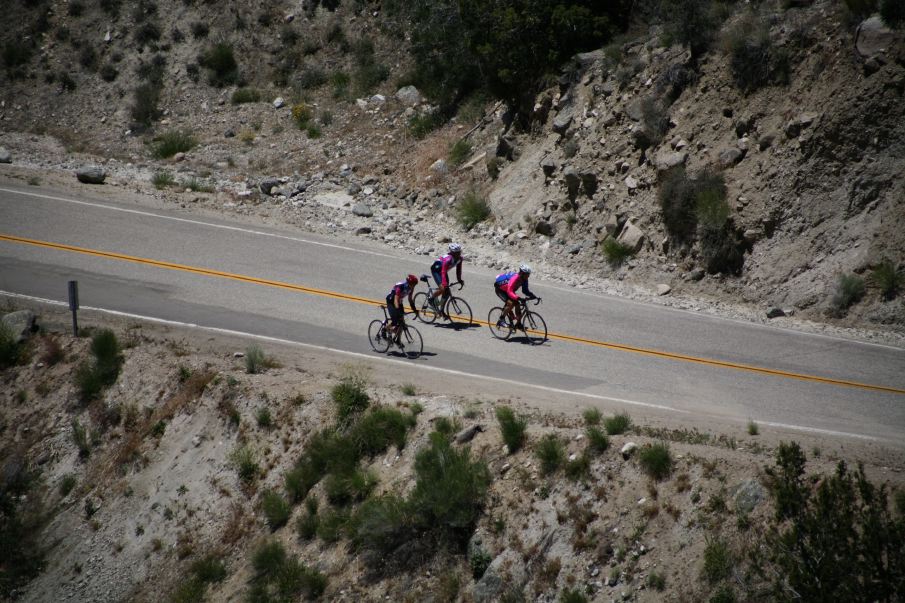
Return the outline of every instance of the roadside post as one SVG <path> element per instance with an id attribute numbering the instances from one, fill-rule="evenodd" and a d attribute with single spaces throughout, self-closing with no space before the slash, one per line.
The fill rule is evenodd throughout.
<path id="1" fill-rule="evenodd" d="M 78 296 L 78 285 L 77 281 L 72 280 L 68 282 L 68 295 L 69 307 L 72 313 L 73 336 L 78 338 L 78 332 L 77 311 L 79 307 Z"/>

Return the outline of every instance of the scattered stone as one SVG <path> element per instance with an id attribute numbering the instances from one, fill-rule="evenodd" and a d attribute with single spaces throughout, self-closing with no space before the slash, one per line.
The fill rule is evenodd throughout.
<path id="1" fill-rule="evenodd" d="M 91 167 L 83 168 L 76 172 L 76 176 L 79 182 L 91 184 L 103 184 L 107 174 L 100 166 L 92 166 Z"/>
<path id="2" fill-rule="evenodd" d="M 624 182 L 629 191 L 635 191 L 638 187 L 638 181 L 632 176 L 627 176 Z"/>
<path id="3" fill-rule="evenodd" d="M 455 441 L 460 444 L 470 442 L 478 433 L 483 431 L 483 427 L 479 424 L 477 424 L 461 430 L 456 436 Z"/>
<path id="4" fill-rule="evenodd" d="M 357 228 L 355 232 L 356 235 L 362 235 L 371 234 L 372 232 L 372 228 L 368 226 L 363 226 L 358 228 Z"/>
<path id="5" fill-rule="evenodd" d="M 372 96 L 371 96 L 369 100 L 369 102 L 380 105 L 380 104 L 384 104 L 386 100 L 385 96 L 380 94 L 376 94 Z"/>
<path id="6" fill-rule="evenodd" d="M 872 58 L 885 53 L 895 42 L 895 33 L 891 28 L 887 27 L 880 16 L 875 15 L 864 21 L 858 27 L 856 33 L 855 44 L 858 54 L 865 59 Z"/>
<path id="7" fill-rule="evenodd" d="M 192 438 L 192 443 L 195 448 L 199 447 L 203 440 L 202 439 L 199 435 L 197 435 Z"/>
<path id="8" fill-rule="evenodd" d="M 582 184 L 582 188 L 586 196 L 593 197 L 597 190 L 598 186 L 598 178 L 596 173 L 588 171 L 589 172 L 582 172 L 579 174 Z"/>
<path id="9" fill-rule="evenodd" d="M 729 147 L 719 152 L 718 157 L 718 161 L 721 168 L 727 168 L 735 165 L 741 161 L 745 155 L 745 152 L 741 149 L 737 147 Z"/>
<path id="10" fill-rule="evenodd" d="M 735 487 L 731 493 L 735 501 L 736 509 L 740 512 L 746 514 L 751 512 L 762 502 L 766 499 L 767 492 L 757 479 L 752 478 L 744 481 Z"/>
<path id="11" fill-rule="evenodd" d="M 688 274 L 689 279 L 693 281 L 699 281 L 703 279 L 705 275 L 705 272 L 703 268 L 693 268 Z"/>
<path id="12" fill-rule="evenodd" d="M 642 103 L 640 99 L 636 99 L 636 100 L 628 104 L 625 108 L 625 113 L 632 121 L 639 122 L 643 119 Z"/>
<path id="13" fill-rule="evenodd" d="M 577 254 L 582 250 L 583 246 L 580 242 L 579 244 L 576 244 L 569 248 L 568 253 L 572 255 L 576 255 Z"/>
<path id="14" fill-rule="evenodd" d="M 278 178 L 272 177 L 268 177 L 261 181 L 259 185 L 259 188 L 261 192 L 267 195 L 273 194 L 273 189 L 280 186 L 283 182 Z"/>
<path id="15" fill-rule="evenodd" d="M 644 241 L 644 233 L 630 221 L 627 221 L 617 239 L 617 241 L 630 248 L 635 252 L 640 250 Z"/>
<path id="16" fill-rule="evenodd" d="M 224 132 L 224 137 L 227 138 L 232 138 L 236 136 L 236 133 L 232 128 L 228 129 Z"/>
<path id="17" fill-rule="evenodd" d="M 671 292 L 671 288 L 669 285 L 665 284 L 658 284 L 657 287 L 657 292 L 658 296 L 663 296 L 668 294 Z"/>
<path id="18" fill-rule="evenodd" d="M 274 99 L 272 103 L 274 108 L 277 109 L 283 108 L 285 106 L 285 102 L 284 98 L 280 97 L 278 97 Z"/>
<path id="19" fill-rule="evenodd" d="M 753 244 L 757 242 L 761 237 L 761 231 L 756 229 L 746 229 L 743 234 L 744 240 L 749 244 Z"/>
<path id="20" fill-rule="evenodd" d="M 554 120 L 552 127 L 553 131 L 563 136 L 568 130 L 571 125 L 574 118 L 573 109 L 570 107 L 559 112 L 559 113 Z"/>
<path id="21" fill-rule="evenodd" d="M 577 172 L 573 167 L 569 166 L 563 172 L 563 177 L 570 199 L 575 199 L 580 188 L 581 180 Z"/>
<path id="22" fill-rule="evenodd" d="M 510 136 L 500 136 L 497 142 L 497 146 L 495 152 L 495 156 L 505 158 L 512 161 L 515 158 L 517 151 L 515 138 Z"/>
<path id="23" fill-rule="evenodd" d="M 632 442 L 628 442 L 620 450 L 622 457 L 626 460 L 630 458 L 638 447 L 636 443 Z"/>
<path id="24" fill-rule="evenodd" d="M 600 91 L 603 96 L 608 97 L 612 95 L 616 90 L 616 84 L 612 81 L 607 81 L 600 86 Z"/>
<path id="25" fill-rule="evenodd" d="M 396 92 L 395 97 L 399 102 L 405 105 L 412 106 L 418 105 L 421 101 L 421 95 L 419 91 L 415 86 L 410 85 L 401 88 Z"/>
<path id="26" fill-rule="evenodd" d="M 25 341 L 29 335 L 37 330 L 35 314 L 30 310 L 21 310 L 6 314 L 2 318 L 2 323 L 9 331 L 12 336 L 16 338 L 17 342 L 21 343 Z"/>
<path id="27" fill-rule="evenodd" d="M 435 161 L 430 167 L 431 171 L 437 174 L 448 174 L 449 170 L 447 162 L 442 158 Z"/>
<path id="28" fill-rule="evenodd" d="M 549 221 L 542 220 L 537 223 L 535 227 L 535 232 L 539 234 L 552 237 L 555 233 L 555 227 Z"/>
<path id="29" fill-rule="evenodd" d="M 785 316 L 785 312 L 781 308 L 777 307 L 770 307 L 766 312 L 766 317 L 769 319 Z"/>
<path id="30" fill-rule="evenodd" d="M 12 163 L 12 155 L 8 150 L 4 148 L 0 148 L 0 163 L 7 164 Z"/>
<path id="31" fill-rule="evenodd" d="M 552 177 L 555 172 L 557 168 L 557 164 L 551 157 L 547 156 L 542 160 L 541 165 L 543 172 L 547 178 Z"/>
<path id="32" fill-rule="evenodd" d="M 236 358 L 242 358 L 245 356 L 244 352 L 238 351 L 233 353 L 233 357 Z"/>
<path id="33" fill-rule="evenodd" d="M 350 195 L 355 195 L 362 191 L 362 190 L 361 186 L 357 183 L 353 182 L 348 186 L 347 191 Z"/>
<path id="34" fill-rule="evenodd" d="M 680 152 L 662 151 L 656 155 L 654 161 L 655 166 L 658 171 L 665 171 L 677 166 L 685 163 L 688 156 L 688 152 Z"/>
<path id="35" fill-rule="evenodd" d="M 364 217 L 372 217 L 373 213 L 372 209 L 365 203 L 356 203 L 352 209 L 352 213 L 357 216 Z"/>
<path id="36" fill-rule="evenodd" d="M 797 117 L 790 120 L 785 126 L 784 131 L 788 138 L 797 138 L 802 130 L 808 127 L 816 120 L 819 115 L 815 113 L 803 113 Z"/>

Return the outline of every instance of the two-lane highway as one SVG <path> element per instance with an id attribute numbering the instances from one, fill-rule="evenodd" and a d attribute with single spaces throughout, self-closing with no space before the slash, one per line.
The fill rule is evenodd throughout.
<path id="1" fill-rule="evenodd" d="M 69 193 L 4 185 L 0 189 L 0 291 L 65 301 L 67 280 L 79 280 L 82 305 L 256 334 L 360 353 L 369 353 L 365 330 L 391 285 L 409 273 L 424 274 L 432 258 L 404 255 L 364 242 L 340 242 L 286 228 L 278 229 L 91 199 Z M 428 353 L 413 366 L 430 366 L 619 401 L 667 408 L 683 414 L 762 422 L 873 438 L 905 447 L 905 350 L 795 332 L 695 314 L 557 286 L 543 281 L 543 266 L 538 264 L 532 287 L 545 301 L 538 309 L 547 320 L 552 339 L 539 347 L 495 340 L 483 325 L 463 331 L 420 325 Z M 496 302 L 492 289 L 493 272 L 466 263 L 464 295 L 480 320 Z"/>

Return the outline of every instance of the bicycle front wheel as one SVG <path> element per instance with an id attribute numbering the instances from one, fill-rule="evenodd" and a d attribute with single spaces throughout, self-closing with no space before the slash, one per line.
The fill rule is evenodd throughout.
<path id="1" fill-rule="evenodd" d="M 386 353 L 390 347 L 390 342 L 384 328 L 383 321 L 379 320 L 373 320 L 370 324 L 368 330 L 368 336 L 371 347 L 378 353 Z"/>
<path id="2" fill-rule="evenodd" d="M 547 338 L 547 327 L 545 321 L 539 314 L 529 311 L 525 311 L 523 318 L 523 324 L 526 336 L 530 344 L 537 345 L 544 343 Z"/>
<path id="3" fill-rule="evenodd" d="M 446 313 L 450 322 L 456 327 L 465 326 L 470 326 L 473 321 L 472 311 L 469 304 L 463 299 L 454 296 L 449 298 L 445 308 Z"/>
<path id="4" fill-rule="evenodd" d="M 400 339 L 404 346 L 404 354 L 410 359 L 416 359 L 423 353 L 423 341 L 420 333 L 415 327 L 407 325 L 403 330 Z"/>
<path id="5" fill-rule="evenodd" d="M 489 313 L 488 318 L 488 325 L 494 337 L 498 339 L 505 340 L 509 338 L 513 331 L 512 326 L 502 307 L 493 307 Z"/>
<path id="6" fill-rule="evenodd" d="M 414 297 L 415 307 L 419 309 L 419 319 L 426 324 L 430 324 L 436 321 L 437 313 L 430 303 L 431 299 L 427 293 L 423 292 L 418 292 Z"/>

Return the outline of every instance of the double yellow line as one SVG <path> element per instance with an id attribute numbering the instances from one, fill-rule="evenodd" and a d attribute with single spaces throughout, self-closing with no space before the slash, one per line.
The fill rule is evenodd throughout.
<path id="1" fill-rule="evenodd" d="M 265 286 L 374 306 L 384 305 L 383 301 L 279 281 L 152 259 L 9 235 L 0 234 L 0 241 L 29 245 L 50 249 L 133 263 Z M 800 380 L 888 393 L 905 395 L 905 389 L 812 375 L 668 352 L 556 333 L 549 333 L 547 338 L 654 357 Z M 476 323 L 484 326 L 488 325 L 487 321 L 476 319 Z"/>

